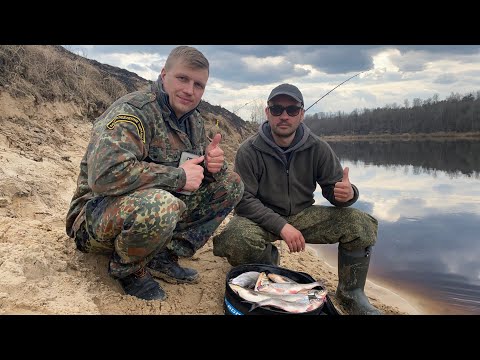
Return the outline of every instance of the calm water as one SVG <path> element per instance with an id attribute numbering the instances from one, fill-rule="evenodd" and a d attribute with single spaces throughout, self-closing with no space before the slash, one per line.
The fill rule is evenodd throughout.
<path id="1" fill-rule="evenodd" d="M 480 141 L 410 141 L 329 143 L 340 158 L 343 166 L 350 168 L 349 176 L 351 182 L 357 185 L 360 191 L 360 197 L 354 207 L 370 213 L 379 220 L 379 230 L 377 243 L 374 249 L 369 272 L 369 279 L 384 281 L 394 288 L 407 290 L 435 302 L 423 313 L 440 314 L 480 314 Z M 320 245 L 319 249 L 332 265 L 337 266 L 336 260 L 337 250 L 336 245 Z M 315 194 L 317 204 L 329 205 L 318 190 Z"/>

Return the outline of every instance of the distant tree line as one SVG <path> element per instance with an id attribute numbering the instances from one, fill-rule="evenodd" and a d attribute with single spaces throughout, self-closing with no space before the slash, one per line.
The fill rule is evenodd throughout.
<path id="1" fill-rule="evenodd" d="M 480 142 L 472 140 L 454 140 L 456 141 L 440 140 L 402 141 L 394 140 L 388 141 L 335 141 L 329 143 L 341 160 L 347 159 L 355 163 L 360 161 L 366 164 L 373 164 L 388 167 L 405 166 L 410 165 L 414 167 L 413 172 L 418 173 L 422 172 L 431 173 L 438 170 L 444 171 L 451 175 L 460 174 L 477 177 L 480 172 L 480 157 L 476 155 L 480 153 Z"/>
<path id="2" fill-rule="evenodd" d="M 480 132 L 480 90 L 475 93 L 470 93 L 463 95 L 454 92 L 445 100 L 439 101 L 438 94 L 423 101 L 418 98 L 413 99 L 412 107 L 406 99 L 403 107 L 396 104 L 389 104 L 382 108 L 355 110 L 348 114 L 343 112 L 331 113 L 317 113 L 305 116 L 305 124 L 311 128 L 314 133 L 324 135 L 351 135 L 419 133 L 456 132 L 454 133 Z"/>

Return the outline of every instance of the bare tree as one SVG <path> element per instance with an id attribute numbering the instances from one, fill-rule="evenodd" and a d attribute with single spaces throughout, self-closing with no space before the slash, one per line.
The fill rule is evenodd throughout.
<path id="1" fill-rule="evenodd" d="M 258 123 L 258 124 L 262 123 L 265 119 L 265 106 L 264 102 L 258 99 L 256 100 L 255 100 L 251 106 L 251 121 L 254 123 Z"/>
<path id="2" fill-rule="evenodd" d="M 413 107 L 420 107 L 422 104 L 422 99 L 418 98 L 414 98 L 413 101 Z"/>

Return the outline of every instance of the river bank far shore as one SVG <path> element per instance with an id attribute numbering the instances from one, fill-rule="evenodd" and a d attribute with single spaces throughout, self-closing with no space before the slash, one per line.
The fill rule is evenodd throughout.
<path id="1" fill-rule="evenodd" d="M 417 133 L 387 134 L 389 133 L 381 134 L 377 134 L 357 135 L 353 134 L 345 135 L 320 135 L 322 139 L 333 142 L 338 141 L 390 141 L 394 140 L 411 141 L 432 140 L 436 141 L 455 140 L 480 140 L 480 132 L 454 133 L 439 132 L 435 133 Z"/>

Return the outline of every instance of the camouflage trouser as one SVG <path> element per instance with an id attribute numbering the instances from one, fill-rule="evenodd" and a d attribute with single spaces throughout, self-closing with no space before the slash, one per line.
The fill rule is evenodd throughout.
<path id="1" fill-rule="evenodd" d="M 287 222 L 301 232 L 305 239 L 306 243 L 319 244 L 330 244 L 337 243 L 348 251 L 362 249 L 375 243 L 377 238 L 378 222 L 374 217 L 357 209 L 349 207 L 345 208 L 313 205 L 299 213 L 285 218 Z M 223 232 L 213 238 L 213 253 L 217 256 L 226 257 L 229 263 L 234 266 L 249 263 L 256 263 L 264 256 L 268 243 L 281 239 L 281 237 L 267 231 L 254 222 L 244 217 L 235 215 L 225 228 Z"/>
<path id="2" fill-rule="evenodd" d="M 216 229 L 241 198 L 243 191 L 243 183 L 236 173 L 228 172 L 216 181 L 204 184 L 191 195 L 174 194 L 160 189 L 149 189 L 137 191 L 124 196 L 95 198 L 88 202 L 85 214 L 85 224 L 88 239 L 83 245 L 83 252 L 112 253 L 108 272 L 115 278 L 122 278 L 144 267 L 159 250 L 167 246 L 180 256 L 191 256 L 204 245 Z"/>

